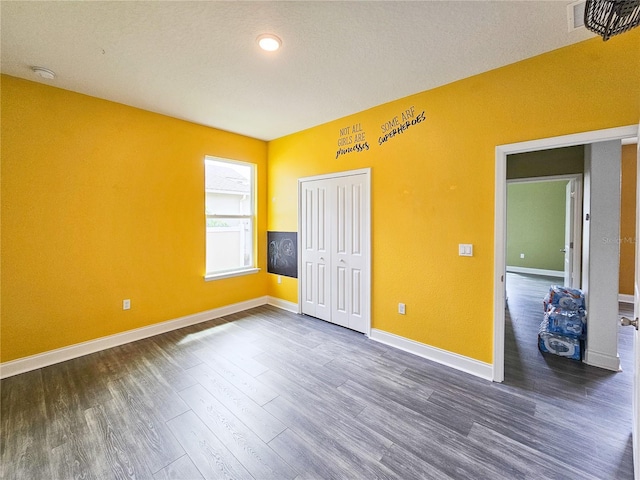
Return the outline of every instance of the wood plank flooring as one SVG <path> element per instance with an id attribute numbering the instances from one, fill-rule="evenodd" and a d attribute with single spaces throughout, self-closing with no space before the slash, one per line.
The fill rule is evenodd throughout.
<path id="1" fill-rule="evenodd" d="M 624 372 L 613 373 L 538 352 L 535 340 L 542 313 L 541 298 L 553 279 L 510 274 L 508 288 L 506 383 L 495 384 L 366 339 L 363 335 L 317 320 L 264 306 L 2 380 L 0 453 L 3 479 L 299 479 L 623 479 L 632 478 L 631 426 L 631 330 L 619 331 Z"/>
<path id="2" fill-rule="evenodd" d="M 631 418 L 633 366 L 633 328 L 619 327 L 619 352 L 623 371 L 618 373 L 589 366 L 583 363 L 539 352 L 535 341 L 541 319 L 542 300 L 550 285 L 561 283 L 562 279 L 511 273 L 507 273 L 507 291 L 508 301 L 505 346 L 505 389 L 520 391 L 536 402 L 536 418 L 540 421 L 526 433 L 527 443 L 537 449 L 544 449 L 545 445 L 566 445 L 562 448 L 545 449 L 548 454 L 572 467 L 591 472 L 600 478 L 633 478 L 631 432 Z M 620 315 L 632 316 L 632 305 L 620 304 Z M 519 439 L 514 431 L 510 438 Z"/>

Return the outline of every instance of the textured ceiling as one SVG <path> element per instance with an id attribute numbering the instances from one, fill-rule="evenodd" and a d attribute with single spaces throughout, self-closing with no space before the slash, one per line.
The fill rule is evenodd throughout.
<path id="1" fill-rule="evenodd" d="M 565 1 L 407 1 L 348 2 L 326 1 L 249 2 L 187 1 L 167 2 L 151 1 L 86 1 L 66 2 L 4 1 L 0 3 L 1 29 L 1 72 L 260 139 L 270 140 L 378 105 L 589 38 L 591 34 L 583 29 L 568 33 Z M 260 51 L 254 39 L 261 33 L 275 33 L 283 39 L 283 48 L 274 54 Z M 53 80 L 42 80 L 29 69 L 33 64 L 53 70 L 58 76 Z"/>

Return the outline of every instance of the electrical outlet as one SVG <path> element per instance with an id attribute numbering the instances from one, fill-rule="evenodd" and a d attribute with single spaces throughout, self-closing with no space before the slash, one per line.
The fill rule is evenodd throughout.
<path id="1" fill-rule="evenodd" d="M 122 303 L 122 306 L 123 310 L 129 310 L 131 307 L 131 300 L 129 299 L 124 299 Z"/>
<path id="2" fill-rule="evenodd" d="M 525 254 L 523 253 L 521 253 L 520 256 L 521 259 L 524 259 L 525 258 Z"/>
<path id="3" fill-rule="evenodd" d="M 398 313 L 404 315 L 405 315 L 406 311 L 406 307 L 404 303 L 399 303 L 398 306 Z"/>

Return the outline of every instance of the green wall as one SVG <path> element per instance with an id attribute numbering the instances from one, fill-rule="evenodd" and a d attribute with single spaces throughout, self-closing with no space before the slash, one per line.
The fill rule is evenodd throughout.
<path id="1" fill-rule="evenodd" d="M 510 183 L 507 188 L 507 265 L 521 267 L 560 271 L 564 270 L 564 254 L 560 251 L 564 246 L 565 214 L 565 188 L 568 181 Z M 525 259 L 520 258 L 521 253 L 525 253 Z"/>

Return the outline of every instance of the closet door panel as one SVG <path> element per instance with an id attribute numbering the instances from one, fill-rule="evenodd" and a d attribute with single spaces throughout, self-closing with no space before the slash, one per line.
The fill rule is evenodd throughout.
<path id="1" fill-rule="evenodd" d="M 350 301 L 351 296 L 349 258 L 350 243 L 349 222 L 350 224 L 349 193 L 347 177 L 341 177 L 334 180 L 332 187 L 332 198 L 334 202 L 332 221 L 332 241 L 333 245 L 332 252 L 332 312 L 331 321 L 345 327 L 349 325 Z"/>
<path id="2" fill-rule="evenodd" d="M 349 274 L 349 310 L 348 327 L 361 332 L 365 332 L 367 327 L 366 311 L 364 302 L 368 297 L 363 279 L 366 262 L 365 256 L 367 248 L 365 242 L 366 234 L 365 230 L 366 204 L 366 180 L 364 175 L 347 177 L 347 206 L 348 212 L 346 216 L 348 221 L 347 225 Z"/>
<path id="3" fill-rule="evenodd" d="M 304 274 L 301 279 L 302 303 L 302 313 L 326 320 L 330 320 L 331 316 L 330 291 L 330 278 L 327 271 L 330 261 L 330 238 L 327 231 L 327 186 L 325 181 L 314 181 L 302 183 L 302 223 L 301 228 L 302 238 L 301 261 Z"/>

